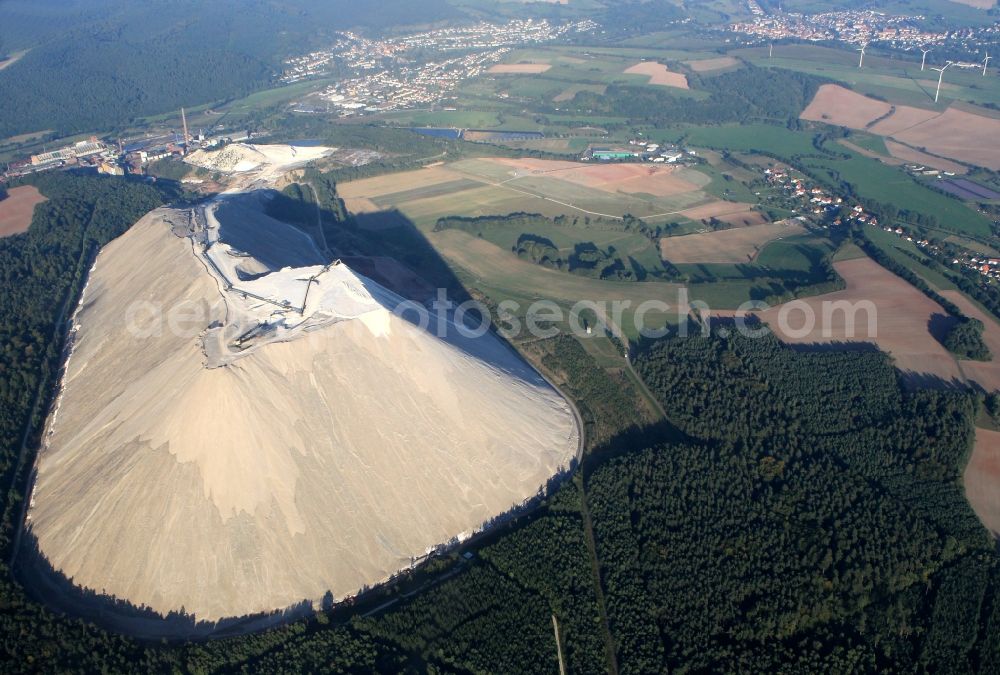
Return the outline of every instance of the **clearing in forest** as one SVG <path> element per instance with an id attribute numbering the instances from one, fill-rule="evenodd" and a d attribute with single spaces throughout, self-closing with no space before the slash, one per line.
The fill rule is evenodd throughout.
<path id="1" fill-rule="evenodd" d="M 963 475 L 963 482 L 967 499 L 984 526 L 996 536 L 1000 536 L 1000 432 L 977 427 L 973 450 Z"/>
<path id="2" fill-rule="evenodd" d="M 651 85 L 667 86 L 684 89 L 689 89 L 689 84 L 685 75 L 671 71 L 664 65 L 656 62 L 646 61 L 633 65 L 622 72 L 625 74 L 630 74 L 647 76 Z"/>
<path id="3" fill-rule="evenodd" d="M 820 87 L 811 103 L 800 116 L 804 120 L 825 122 L 831 124 L 860 130 L 866 129 L 868 125 L 889 114 L 892 109 L 891 104 L 875 100 L 838 85 L 825 84 Z"/>
<path id="4" fill-rule="evenodd" d="M 9 189 L 7 198 L 0 201 L 0 238 L 27 231 L 32 219 L 35 206 L 47 200 L 34 186 L 26 185 Z"/>

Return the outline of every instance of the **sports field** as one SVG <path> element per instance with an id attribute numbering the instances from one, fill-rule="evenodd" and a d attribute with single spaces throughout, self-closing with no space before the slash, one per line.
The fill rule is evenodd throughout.
<path id="1" fill-rule="evenodd" d="M 28 185 L 9 189 L 7 198 L 0 201 L 0 238 L 27 231 L 32 219 L 35 206 L 47 200 L 34 186 Z"/>

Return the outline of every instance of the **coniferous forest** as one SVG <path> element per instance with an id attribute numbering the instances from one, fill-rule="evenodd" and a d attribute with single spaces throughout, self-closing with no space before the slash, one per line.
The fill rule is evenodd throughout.
<path id="1" fill-rule="evenodd" d="M 0 650 L 5 672 L 210 672 L 242 670 L 312 672 L 555 672 L 558 668 L 554 615 L 568 672 L 765 671 L 999 672 L 1000 662 L 1000 576 L 994 544 L 965 501 L 958 478 L 970 447 L 979 400 L 968 392 L 903 390 L 888 357 L 871 351 L 793 352 L 770 337 L 673 337 L 642 346 L 634 364 L 670 421 L 647 427 L 632 387 L 601 369 L 577 341 L 564 335 L 536 345 L 546 370 L 558 376 L 593 430 L 583 464 L 535 510 L 499 525 L 468 552 L 446 554 L 397 584 L 366 606 L 333 609 L 263 633 L 196 643 L 154 643 L 118 636 L 78 619 L 58 615 L 34 601 L 11 574 L 10 548 L 28 476 L 14 473 L 26 424 L 36 424 L 58 369 L 66 308 L 74 305 L 95 250 L 165 198 L 161 188 L 123 180 L 51 175 L 33 179 L 49 200 L 38 208 L 30 232 L 0 240 L 0 398 L 4 488 L 0 606 Z M 29 433 L 29 457 L 38 441 Z"/>

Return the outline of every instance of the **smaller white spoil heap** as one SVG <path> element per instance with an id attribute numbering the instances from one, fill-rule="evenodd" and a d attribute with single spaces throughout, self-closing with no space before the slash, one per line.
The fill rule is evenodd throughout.
<path id="1" fill-rule="evenodd" d="M 279 144 L 268 144 L 260 145 L 240 143 L 233 143 L 220 149 L 196 150 L 185 157 L 184 162 L 210 170 L 226 173 L 245 173 L 255 171 L 267 171 L 276 175 L 328 155 L 334 149 L 323 146 L 299 146 Z"/>

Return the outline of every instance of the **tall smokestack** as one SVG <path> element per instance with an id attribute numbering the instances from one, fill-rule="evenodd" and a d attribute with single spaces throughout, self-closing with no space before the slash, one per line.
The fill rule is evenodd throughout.
<path id="1" fill-rule="evenodd" d="M 184 152 L 187 153 L 189 148 L 189 138 L 185 112 L 184 108 L 182 106 L 181 111 L 183 130 Z"/>

